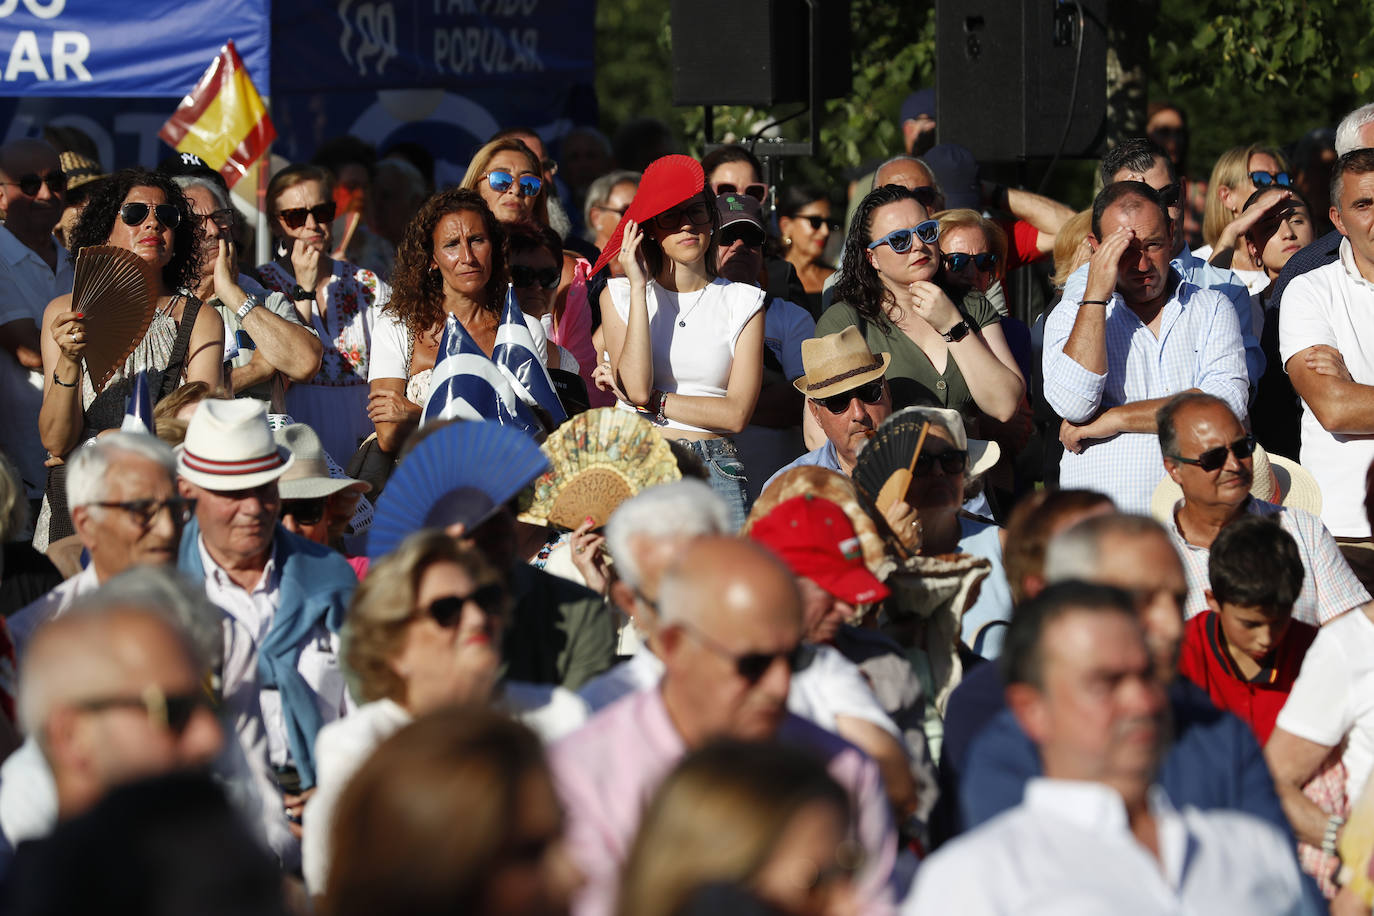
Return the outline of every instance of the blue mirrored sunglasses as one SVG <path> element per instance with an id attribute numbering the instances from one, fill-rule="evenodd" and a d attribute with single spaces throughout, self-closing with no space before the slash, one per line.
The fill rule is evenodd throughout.
<path id="1" fill-rule="evenodd" d="M 1291 187 L 1291 178 L 1287 172 L 1272 173 L 1265 171 L 1254 171 L 1249 173 L 1249 178 L 1257 189 L 1275 185 L 1285 188 Z"/>
<path id="2" fill-rule="evenodd" d="M 905 253 L 911 248 L 913 235 L 927 245 L 935 243 L 939 237 L 940 229 L 938 221 L 932 219 L 924 221 L 914 227 L 899 229 L 893 231 L 875 240 L 867 246 L 871 250 L 885 244 L 889 245 L 893 251 L 899 254 Z"/>
<path id="3" fill-rule="evenodd" d="M 488 183 L 492 190 L 498 193 L 504 193 L 517 183 L 517 178 L 510 173 L 500 170 L 494 170 L 485 176 Z M 523 175 L 518 178 L 519 192 L 526 197 L 536 197 L 542 189 L 542 179 L 533 175 Z"/>

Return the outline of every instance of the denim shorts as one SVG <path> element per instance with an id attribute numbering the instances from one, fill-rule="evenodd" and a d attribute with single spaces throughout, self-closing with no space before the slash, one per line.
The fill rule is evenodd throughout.
<path id="1" fill-rule="evenodd" d="M 729 509 L 733 534 L 741 529 L 748 515 L 749 505 L 745 470 L 734 441 L 726 437 L 712 439 L 690 440 L 677 440 L 687 447 L 702 461 L 708 471 L 710 487 L 724 499 Z"/>

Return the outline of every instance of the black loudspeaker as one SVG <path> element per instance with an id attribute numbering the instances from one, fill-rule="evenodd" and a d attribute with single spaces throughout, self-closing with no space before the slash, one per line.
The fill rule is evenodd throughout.
<path id="1" fill-rule="evenodd" d="M 674 105 L 748 105 L 762 107 L 809 100 L 810 48 L 808 34 L 809 5 L 803 0 L 673 0 L 671 10 L 673 83 Z M 819 0 L 819 54 L 816 64 L 822 99 L 847 95 L 851 82 L 849 3 L 845 0 Z"/>
<path id="2" fill-rule="evenodd" d="M 1104 144 L 1106 119 L 1106 0 L 937 0 L 936 128 L 938 141 L 962 144 L 981 161 L 1006 161 L 1059 155 L 1078 158 L 1098 156 Z"/>

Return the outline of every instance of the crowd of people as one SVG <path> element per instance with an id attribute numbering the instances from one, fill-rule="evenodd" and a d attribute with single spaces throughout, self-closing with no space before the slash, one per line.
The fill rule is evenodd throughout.
<path id="1" fill-rule="evenodd" d="M 1089 210 L 982 179 L 968 150 L 936 140 L 932 92 L 902 106 L 903 151 L 848 186 L 776 185 L 751 148 L 725 143 L 696 160 L 646 130 L 641 150 L 584 127 L 556 139 L 514 126 L 480 147 L 458 187 L 433 188 L 433 157 L 412 142 L 382 152 L 348 136 L 274 172 L 265 194 L 273 260 L 251 267 L 253 221 L 219 174 L 192 156 L 107 173 L 73 129 L 0 144 L 0 762 L 0 911 L 382 914 L 880 914 L 1058 912 L 1370 913 L 1374 900 L 1374 366 L 1360 329 L 1374 310 L 1374 103 L 1282 150 L 1253 143 L 1227 150 L 1204 181 L 1189 178 L 1185 113 L 1153 104 L 1146 136 L 1119 138 L 1104 155 Z M 467 375 L 494 394 L 446 412 Z"/>

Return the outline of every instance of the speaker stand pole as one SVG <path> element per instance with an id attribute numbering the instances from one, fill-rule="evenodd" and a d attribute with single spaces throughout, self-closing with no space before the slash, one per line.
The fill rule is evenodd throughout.
<path id="1" fill-rule="evenodd" d="M 712 105 L 708 104 L 703 106 L 703 119 L 704 149 L 709 152 L 714 141 L 713 109 Z"/>

